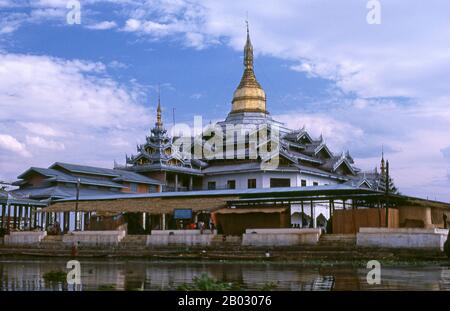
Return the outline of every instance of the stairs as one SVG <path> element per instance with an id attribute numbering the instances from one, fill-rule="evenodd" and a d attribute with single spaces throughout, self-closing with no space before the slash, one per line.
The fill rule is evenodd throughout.
<path id="1" fill-rule="evenodd" d="M 62 241 L 62 235 L 47 235 L 41 240 L 40 245 L 41 247 L 46 248 L 64 248 L 64 245 Z"/>
<path id="2" fill-rule="evenodd" d="M 147 235 L 126 235 L 121 241 L 119 244 L 120 249 L 121 248 L 130 249 L 141 249 L 146 247 L 147 239 Z"/>
<path id="3" fill-rule="evenodd" d="M 238 236 L 225 236 L 225 241 L 223 235 L 215 235 L 211 242 L 211 246 L 219 248 L 238 248 L 242 246 L 242 237 Z"/>
<path id="4" fill-rule="evenodd" d="M 356 235 L 354 234 L 322 234 L 320 237 L 318 245 L 320 246 L 329 247 L 355 247 L 356 245 Z"/>

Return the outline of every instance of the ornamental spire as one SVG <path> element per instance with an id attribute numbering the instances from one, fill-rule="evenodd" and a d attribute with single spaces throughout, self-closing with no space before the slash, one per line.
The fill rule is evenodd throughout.
<path id="1" fill-rule="evenodd" d="M 155 124 L 156 127 L 158 128 L 162 128 L 162 120 L 161 116 L 162 112 L 160 102 L 160 89 L 158 84 L 158 98 L 157 115 L 157 120 Z"/>
<path id="2" fill-rule="evenodd" d="M 381 165 L 380 170 L 381 168 L 381 175 L 384 176 L 385 176 L 386 172 L 386 169 L 384 155 L 384 146 L 382 146 L 382 152 Z"/>
<path id="3" fill-rule="evenodd" d="M 249 25 L 247 20 L 246 22 L 247 34 L 247 38 L 246 43 L 244 49 L 244 63 L 245 69 L 253 69 L 253 47 L 250 38 L 249 29 Z"/>

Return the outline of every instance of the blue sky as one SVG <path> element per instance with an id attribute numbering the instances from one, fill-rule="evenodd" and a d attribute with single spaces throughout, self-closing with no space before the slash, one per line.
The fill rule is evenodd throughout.
<path id="1" fill-rule="evenodd" d="M 382 144 L 390 161 L 394 178 L 403 193 L 450 202 L 450 108 L 449 104 L 450 66 L 450 3 L 436 0 L 420 1 L 381 0 L 381 25 L 369 25 L 366 20 L 368 0 L 332 1 L 319 0 L 249 1 L 177 0 L 81 0 L 81 25 L 68 25 L 68 0 L 0 0 L 0 180 L 12 180 L 29 166 L 48 166 L 55 160 L 111 167 L 114 160 L 123 164 L 125 154 L 135 153 L 136 143 L 142 143 L 154 121 L 157 85 L 161 84 L 165 123 L 170 127 L 174 107 L 177 122 L 192 122 L 194 115 L 202 115 L 205 120 L 221 120 L 230 111 L 232 94 L 242 74 L 242 50 L 245 39 L 245 20 L 247 11 L 256 56 L 255 69 L 257 77 L 267 93 L 268 108 L 272 115 L 292 128 L 306 127 L 313 136 L 323 135 L 333 151 L 337 153 L 349 149 L 362 169 L 369 170 L 378 165 Z"/>

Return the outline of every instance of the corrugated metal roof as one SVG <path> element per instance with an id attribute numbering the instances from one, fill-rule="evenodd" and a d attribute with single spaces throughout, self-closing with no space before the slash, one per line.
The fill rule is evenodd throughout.
<path id="1" fill-rule="evenodd" d="M 75 197 L 76 193 L 76 188 L 71 188 L 60 186 L 54 186 L 50 187 L 46 187 L 32 188 L 13 190 L 11 193 L 17 196 L 28 198 L 45 198 L 49 197 L 54 198 L 68 198 Z M 103 191 L 98 189 L 80 188 L 80 198 L 86 197 L 99 196 L 106 197 L 110 195 L 117 195 L 117 192 L 109 191 Z"/>
<path id="2" fill-rule="evenodd" d="M 40 169 L 41 171 L 46 170 L 42 172 L 49 174 L 56 174 L 55 172 L 59 173 L 61 177 L 62 176 L 68 176 L 74 178 L 73 176 L 64 173 L 54 168 L 59 166 L 73 173 L 79 173 L 86 174 L 97 175 L 115 178 L 118 178 L 124 181 L 157 185 L 163 184 L 158 180 L 130 171 L 118 169 L 112 169 L 95 167 L 83 165 L 64 163 L 60 162 L 56 162 L 47 169 Z M 112 187 L 121 185 L 111 182 Z M 98 179 L 90 179 L 83 177 L 91 182 Z"/>
<path id="3" fill-rule="evenodd" d="M 209 190 L 177 192 L 164 192 L 140 194 L 122 194 L 107 196 L 86 196 L 80 199 L 80 201 L 99 200 L 123 199 L 144 198 L 165 198 L 202 196 L 245 195 L 252 195 L 276 193 L 303 192 L 309 192 L 313 191 L 318 193 L 327 191 L 346 190 L 364 190 L 359 188 L 350 186 L 348 185 L 340 184 L 338 185 L 308 186 L 306 187 L 290 187 L 268 188 L 242 189 Z M 72 201 L 76 199 L 73 197 L 57 201 L 59 202 Z M 369 190 L 363 189 L 369 191 Z"/>

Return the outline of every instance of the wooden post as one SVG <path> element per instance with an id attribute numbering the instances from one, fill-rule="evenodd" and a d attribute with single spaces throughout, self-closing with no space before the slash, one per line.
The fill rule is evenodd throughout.
<path id="1" fill-rule="evenodd" d="M 15 205 L 13 206 L 14 210 L 14 214 L 13 225 L 13 229 L 17 229 L 17 223 L 18 209 L 17 205 Z"/>
<path id="2" fill-rule="evenodd" d="M 166 230 L 166 214 L 162 214 L 162 230 Z"/>
<path id="3" fill-rule="evenodd" d="M 88 220 L 88 212 L 83 212 L 84 217 L 83 222 L 84 222 L 83 225 L 83 231 L 86 231 L 87 230 Z"/>
<path id="4" fill-rule="evenodd" d="M 68 222 L 67 212 L 63 212 L 63 233 L 67 233 L 67 220 Z"/>
<path id="5" fill-rule="evenodd" d="M 342 200 L 343 204 L 343 210 L 346 210 L 346 200 Z"/>
<path id="6" fill-rule="evenodd" d="M 46 230 L 49 225 L 50 214 L 49 216 L 49 214 L 51 213 L 47 212 L 45 214 L 45 223 L 44 225 Z"/>
<path id="7" fill-rule="evenodd" d="M 2 218 L 1 222 L 2 221 L 1 227 L 3 230 L 6 226 L 5 225 L 6 214 L 5 216 L 6 210 L 6 206 L 4 205 L 2 205 Z"/>
<path id="8" fill-rule="evenodd" d="M 34 224 L 33 226 L 35 230 L 37 228 L 38 212 L 37 207 L 35 207 L 34 210 Z"/>
<path id="9" fill-rule="evenodd" d="M 315 222 L 314 215 L 315 217 L 314 212 L 313 202 L 311 199 L 310 204 L 310 209 L 311 217 L 310 228 L 314 228 Z"/>
<path id="10" fill-rule="evenodd" d="M 189 176 L 189 190 L 192 191 L 193 189 L 193 176 Z"/>
<path id="11" fill-rule="evenodd" d="M 8 234 L 10 232 L 11 216 L 11 206 L 9 203 L 7 207 L 8 211 L 7 224 L 7 230 Z"/>
<path id="12" fill-rule="evenodd" d="M 40 222 L 40 224 L 41 230 L 45 231 L 44 224 L 44 211 L 43 213 L 42 208 L 39 214 Z"/>
<path id="13" fill-rule="evenodd" d="M 31 230 L 31 219 L 30 206 L 26 206 L 25 209 L 25 215 L 26 227 L 24 223 L 24 229 L 27 228 L 29 229 L 27 230 Z"/>

